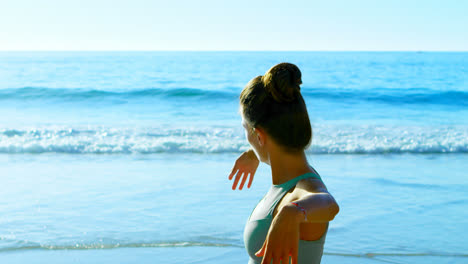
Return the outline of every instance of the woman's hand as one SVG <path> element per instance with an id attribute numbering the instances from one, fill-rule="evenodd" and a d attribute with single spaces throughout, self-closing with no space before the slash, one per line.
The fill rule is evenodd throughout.
<path id="1" fill-rule="evenodd" d="M 239 186 L 239 190 L 243 190 L 242 189 L 248 177 L 250 176 L 247 188 L 250 188 L 253 180 L 254 175 L 259 165 L 259 161 L 256 155 L 252 149 L 242 153 L 236 161 L 234 166 L 229 176 L 229 180 L 232 180 L 235 174 L 235 179 L 232 186 L 232 189 L 235 190 L 240 179 L 243 178 Z"/>
<path id="2" fill-rule="evenodd" d="M 299 240 L 300 224 L 304 217 L 302 212 L 297 209 L 294 205 L 288 205 L 283 207 L 273 220 L 263 245 L 261 249 L 255 254 L 258 257 L 263 257 L 261 264 L 270 264 L 273 260 L 273 264 L 286 263 L 297 264 Z M 291 262 L 288 261 L 291 256 Z"/>

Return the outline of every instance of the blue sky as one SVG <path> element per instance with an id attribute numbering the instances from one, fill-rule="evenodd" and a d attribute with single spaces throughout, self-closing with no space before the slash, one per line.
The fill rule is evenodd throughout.
<path id="1" fill-rule="evenodd" d="M 1 0 L 0 17 L 0 50 L 321 50 L 379 50 L 468 51 L 468 1 L 456 0 L 405 0 L 375 0 L 271 1 L 239 0 L 233 1 L 213 0 L 164 0 L 112 0 Z"/>

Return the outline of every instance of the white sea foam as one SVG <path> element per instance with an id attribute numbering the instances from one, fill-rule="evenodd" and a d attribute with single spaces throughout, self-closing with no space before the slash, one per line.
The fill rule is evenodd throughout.
<path id="1" fill-rule="evenodd" d="M 468 127 L 464 126 L 424 127 L 418 126 L 352 126 L 348 127 L 330 126 L 324 126 L 317 129 L 311 151 L 315 153 L 344 154 L 372 154 L 395 153 L 468 153 Z"/>
<path id="2" fill-rule="evenodd" d="M 216 127 L 168 128 L 124 128 L 102 127 L 89 128 L 69 127 L 41 127 L 25 129 L 0 129 L 0 153 L 29 153 L 33 154 L 46 153 L 91 154 L 144 154 L 167 153 L 240 153 L 249 147 L 242 129 L 229 127 L 222 128 Z M 460 126 L 430 127 L 414 126 L 357 126 L 335 125 L 319 125 L 314 127 L 313 145 L 306 152 L 318 154 L 366 154 L 405 153 L 468 153 L 468 126 Z"/>

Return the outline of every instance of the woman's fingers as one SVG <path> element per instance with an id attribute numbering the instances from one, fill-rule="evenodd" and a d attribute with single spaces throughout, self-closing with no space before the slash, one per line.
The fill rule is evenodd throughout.
<path id="1" fill-rule="evenodd" d="M 249 174 L 248 173 L 244 173 L 243 176 L 240 186 L 239 185 L 239 190 L 242 190 L 247 178 L 248 178 Z"/>
<path id="2" fill-rule="evenodd" d="M 280 264 L 282 259 L 281 258 L 277 256 L 273 256 L 273 264 Z"/>
<path id="3" fill-rule="evenodd" d="M 235 190 L 240 179 L 243 174 L 243 173 L 239 171 L 236 176 L 233 183 L 232 190 Z"/>
<path id="4" fill-rule="evenodd" d="M 231 180 L 234 178 L 234 181 L 232 186 L 232 190 L 235 190 L 239 182 L 240 180 L 239 191 L 240 190 L 242 190 L 247 180 L 247 178 L 249 178 L 248 185 L 247 183 L 247 188 L 250 188 L 252 184 L 253 178 L 253 174 L 255 173 L 244 172 L 237 168 L 233 168 L 233 169 L 230 175 L 229 176 L 229 180 Z M 242 178 L 242 181 L 240 181 L 241 180 Z"/>
<path id="5" fill-rule="evenodd" d="M 271 262 L 273 258 L 270 253 L 267 252 L 263 258 L 261 264 L 271 264 Z"/>
<path id="6" fill-rule="evenodd" d="M 296 258 L 292 258 L 291 256 L 291 263 L 290 261 L 290 257 L 288 254 L 278 255 L 273 255 L 269 252 L 266 252 L 264 257 L 263 258 L 261 263 L 264 264 L 270 264 L 271 262 L 274 264 L 297 264 L 297 256 Z"/>
<path id="7" fill-rule="evenodd" d="M 252 172 L 249 174 L 250 178 L 249 176 L 249 181 L 247 187 L 248 188 L 250 188 L 251 187 L 255 172 Z"/>
<path id="8" fill-rule="evenodd" d="M 261 264 L 271 264 L 271 258 L 268 253 L 267 255 L 266 252 L 263 252 L 262 258 L 263 256 Z"/>
<path id="9" fill-rule="evenodd" d="M 229 180 L 231 180 L 236 173 L 237 173 L 239 169 L 238 170 L 237 165 L 235 165 L 232 169 L 232 170 L 229 176 Z"/>
<path id="10" fill-rule="evenodd" d="M 246 188 L 250 188 L 252 184 L 253 178 L 259 164 L 259 162 L 252 150 L 250 150 L 243 153 L 236 161 L 229 175 L 229 180 L 232 180 L 234 178 L 232 189 L 235 190 L 242 176 L 242 180 L 239 186 L 239 190 L 242 190 L 249 176 L 249 180 Z"/>
<path id="11" fill-rule="evenodd" d="M 279 245 L 284 246 L 282 243 L 274 245 L 276 243 L 268 244 L 266 239 L 261 249 L 254 254 L 258 257 L 263 257 L 261 264 L 271 264 L 272 260 L 274 264 L 280 264 L 284 263 L 289 264 L 289 263 L 294 264 L 298 264 L 297 260 L 298 248 L 293 246 L 289 251 L 285 248 L 278 247 Z M 290 244 L 287 241 L 286 244 Z"/>
<path id="12" fill-rule="evenodd" d="M 262 247 L 259 251 L 254 254 L 258 257 L 263 257 L 261 264 L 274 264 L 285 263 L 289 264 L 290 258 L 292 264 L 297 264 L 297 260 L 299 243 L 299 225 L 287 217 L 282 217 L 282 212 L 274 218 Z"/>
<path id="13" fill-rule="evenodd" d="M 291 258 L 291 264 L 298 264 L 298 259 L 297 261 L 298 255 L 298 247 L 293 247 L 291 250 L 290 254 Z"/>

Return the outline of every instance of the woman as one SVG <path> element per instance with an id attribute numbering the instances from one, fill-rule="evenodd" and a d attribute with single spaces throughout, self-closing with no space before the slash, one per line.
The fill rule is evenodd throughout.
<path id="1" fill-rule="evenodd" d="M 308 163 L 304 150 L 309 146 L 312 136 L 312 131 L 305 103 L 300 91 L 301 73 L 297 66 L 289 63 L 281 63 L 273 67 L 263 76 L 259 76 L 251 80 L 243 90 L 240 96 L 240 110 L 247 139 L 253 149 L 244 152 L 237 160 L 229 177 L 230 180 L 234 178 L 233 191 L 242 178 L 239 187 L 240 191 L 249 177 L 248 187 L 249 189 L 260 160 L 271 166 L 272 178 L 272 185 L 269 191 L 256 207 L 247 221 L 244 233 L 244 242 L 250 258 L 249 263 L 275 264 L 280 263 L 320 263 L 329 221 L 333 220 L 339 209 L 338 205 L 326 188 L 319 175 Z"/>

